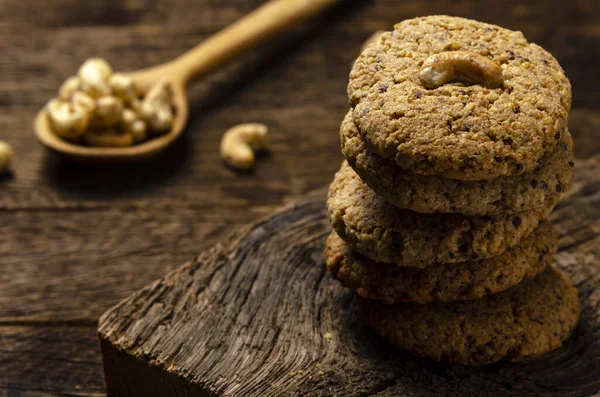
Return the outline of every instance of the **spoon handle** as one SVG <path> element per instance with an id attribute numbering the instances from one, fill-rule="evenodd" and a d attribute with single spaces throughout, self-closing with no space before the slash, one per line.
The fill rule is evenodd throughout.
<path id="1" fill-rule="evenodd" d="M 245 51 L 253 48 L 284 29 L 317 13 L 326 7 L 341 0 L 271 0 L 260 7 L 214 35 L 171 62 L 148 69 L 140 73 L 140 77 L 144 80 L 155 80 L 155 76 L 167 75 L 174 79 L 185 83 L 192 78 L 207 73 Z"/>

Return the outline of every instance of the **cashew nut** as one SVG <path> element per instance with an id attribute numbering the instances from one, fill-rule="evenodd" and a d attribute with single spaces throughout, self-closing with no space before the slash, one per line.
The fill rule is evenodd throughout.
<path id="1" fill-rule="evenodd" d="M 84 108 L 80 106 L 75 106 L 71 103 L 63 101 L 59 99 L 52 99 L 47 105 L 47 110 L 52 130 L 58 135 L 63 138 L 73 140 L 77 139 L 85 132 L 90 120 L 90 113 Z"/>
<path id="2" fill-rule="evenodd" d="M 90 58 L 79 68 L 78 75 L 81 85 L 81 89 L 95 99 L 112 94 L 111 93 L 111 89 L 108 81 L 113 72 L 109 64 L 104 60 L 100 58 Z"/>
<path id="3" fill-rule="evenodd" d="M 225 133 L 222 138 L 220 148 L 220 154 L 223 161 L 230 166 L 237 169 L 248 170 L 253 168 L 255 160 L 254 152 L 265 148 L 268 129 L 266 125 L 257 123 L 247 123 L 234 126 Z"/>
<path id="4" fill-rule="evenodd" d="M 72 76 L 67 79 L 59 88 L 59 99 L 66 101 L 70 100 L 73 95 L 80 89 L 80 79 L 76 76 Z"/>
<path id="5" fill-rule="evenodd" d="M 421 83 L 427 88 L 436 88 L 447 83 L 456 82 L 461 82 L 469 84 L 478 84 L 490 88 L 495 88 L 501 85 L 503 81 L 502 76 L 502 70 L 500 66 L 491 60 L 481 55 L 474 53 L 462 51 L 449 51 L 430 56 L 423 64 L 420 71 L 419 76 Z"/>
<path id="6" fill-rule="evenodd" d="M 171 127 L 173 123 L 173 113 L 169 110 L 159 109 L 154 112 L 150 118 L 146 119 L 152 133 L 162 133 L 168 131 Z"/>
<path id="7" fill-rule="evenodd" d="M 125 108 L 122 113 L 122 115 L 121 119 L 124 125 L 129 125 L 133 124 L 137 119 L 138 121 L 138 116 L 135 111 L 131 109 Z"/>
<path id="8" fill-rule="evenodd" d="M 100 58 L 91 58 L 84 62 L 79 69 L 77 75 L 67 79 L 60 87 L 58 97 L 50 101 L 47 106 L 47 111 L 51 129 L 60 137 L 70 140 L 77 140 L 81 138 L 83 142 L 93 146 L 128 146 L 145 140 L 148 134 L 159 134 L 171 129 L 174 117 L 174 110 L 172 106 L 172 86 L 166 81 L 160 81 L 141 99 L 138 95 L 134 80 L 128 75 L 115 73 L 107 62 Z"/>
<path id="9" fill-rule="evenodd" d="M 78 92 L 73 93 L 71 100 L 72 104 L 77 107 L 80 107 L 84 109 L 88 112 L 91 118 L 96 108 L 96 102 L 87 94 L 81 91 L 76 91 Z"/>
<path id="10" fill-rule="evenodd" d="M 133 136 L 134 142 L 138 143 L 146 139 L 147 136 L 146 125 L 142 120 L 136 120 L 131 124 L 127 126 L 127 131 Z"/>
<path id="11" fill-rule="evenodd" d="M 147 136 L 146 125 L 143 121 L 139 119 L 137 114 L 132 110 L 127 108 L 123 110 L 122 117 L 122 122 L 125 127 L 126 131 L 130 132 L 133 136 L 136 143 L 140 142 L 146 139 Z"/>
<path id="12" fill-rule="evenodd" d="M 91 122 L 92 126 L 113 127 L 121 122 L 124 105 L 122 99 L 112 96 L 105 96 L 96 100 L 96 107 L 94 116 Z"/>
<path id="13" fill-rule="evenodd" d="M 123 147 L 132 146 L 134 142 L 134 138 L 132 134 L 128 132 L 124 132 L 117 130 L 88 130 L 82 137 L 83 142 L 90 146 L 105 147 Z"/>
<path id="14" fill-rule="evenodd" d="M 138 98 L 136 98 L 130 103 L 129 104 L 130 108 L 134 110 L 136 113 L 141 114 L 141 110 L 142 100 Z"/>
<path id="15" fill-rule="evenodd" d="M 112 90 L 112 94 L 121 99 L 126 103 L 131 104 L 135 102 L 138 98 L 136 88 L 132 78 L 123 74 L 116 73 L 111 76 L 110 75 L 109 84 Z"/>
<path id="16" fill-rule="evenodd" d="M 9 146 L 6 142 L 0 141 L 0 175 L 4 173 L 8 168 L 13 157 L 14 153 L 10 145 Z"/>
<path id="17" fill-rule="evenodd" d="M 140 107 L 140 114 L 142 118 L 146 123 L 150 131 L 148 132 L 160 133 L 168 130 L 171 128 L 173 121 L 173 113 L 171 104 L 172 90 L 170 84 L 166 81 L 163 80 L 152 87 L 143 100 Z"/>

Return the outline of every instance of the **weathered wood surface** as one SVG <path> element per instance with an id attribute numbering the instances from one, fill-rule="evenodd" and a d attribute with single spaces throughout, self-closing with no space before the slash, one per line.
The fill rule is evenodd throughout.
<path id="1" fill-rule="evenodd" d="M 503 363 L 480 368 L 437 365 L 396 352 L 369 331 L 353 304 L 352 295 L 326 274 L 323 255 L 324 241 L 330 230 L 324 208 L 324 190 L 311 194 L 285 209 L 250 225 L 148 287 L 134 294 L 101 317 L 99 328 L 108 392 L 110 397 L 147 396 L 153 391 L 162 396 L 438 396 L 589 396 L 600 392 L 600 190 L 600 165 L 593 161 L 579 166 L 576 187 L 554 212 L 553 218 L 561 237 L 560 248 L 555 263 L 571 277 L 579 291 L 583 307 L 581 322 L 564 348 L 533 362 L 518 365 Z"/>
<path id="2" fill-rule="evenodd" d="M 0 368 L 4 369 L 0 373 L 0 396 L 14 397 L 23 394 L 30 396 L 87 396 L 92 397 L 105 395 L 101 361 L 98 353 L 99 347 L 95 327 L 79 326 L 42 325 L 37 327 L 25 326 L 0 327 Z"/>
<path id="3" fill-rule="evenodd" d="M 573 83 L 574 94 L 570 125 L 575 138 L 577 155 L 583 159 L 600 152 L 600 140 L 596 139 L 600 125 L 600 79 L 597 74 L 600 18 L 597 2 L 588 0 L 572 2 L 537 0 L 525 2 L 507 0 L 490 2 L 441 0 L 349 0 L 316 22 L 301 28 L 190 88 L 192 116 L 184 139 L 154 162 L 141 166 L 106 170 L 70 166 L 47 155 L 33 137 L 33 117 L 66 76 L 74 71 L 87 56 L 103 55 L 119 69 L 132 70 L 171 59 L 259 5 L 265 0 L 102 0 L 87 2 L 76 0 L 4 0 L 0 2 L 0 138 L 14 146 L 17 154 L 12 177 L 0 178 L 0 396 L 58 395 L 85 396 L 103 394 L 100 360 L 94 330 L 99 314 L 131 293 L 165 274 L 235 229 L 306 192 L 327 184 L 341 161 L 337 129 L 347 109 L 345 91 L 349 66 L 363 40 L 376 29 L 389 29 L 395 22 L 418 15 L 445 13 L 476 18 L 520 30 L 556 55 Z M 231 124 L 259 120 L 271 126 L 271 153 L 261 159 L 255 173 L 241 176 L 221 166 L 217 151 L 220 136 Z M 81 349 L 67 349 L 82 337 L 96 353 L 94 361 Z M 585 240 L 586 230 L 574 234 Z M 68 366 L 62 354 L 68 350 Z"/>

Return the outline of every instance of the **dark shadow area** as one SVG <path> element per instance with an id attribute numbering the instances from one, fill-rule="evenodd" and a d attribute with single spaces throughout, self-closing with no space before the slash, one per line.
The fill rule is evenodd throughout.
<path id="1" fill-rule="evenodd" d="M 14 171 L 10 167 L 5 171 L 2 173 L 0 173 L 0 184 L 13 180 L 15 177 Z"/>
<path id="2" fill-rule="evenodd" d="M 533 395 L 549 395 L 590 396 L 600 392 L 600 342 L 599 335 L 600 327 L 589 318 L 589 313 L 584 311 L 581 316 L 577 325 L 569 338 L 562 347 L 533 360 L 520 363 L 513 363 L 503 362 L 491 365 L 485 368 L 486 373 L 497 374 L 507 379 L 512 377 L 519 380 L 519 386 Z M 549 390 L 553 390 L 555 394 L 548 394 Z"/>
<path id="3" fill-rule="evenodd" d="M 256 173 L 254 168 L 245 170 L 241 169 L 237 169 L 229 165 L 222 161 L 224 167 L 225 167 L 230 171 L 240 176 L 241 177 L 245 177 L 257 174 Z M 261 161 L 269 158 L 273 155 L 269 150 L 263 150 L 255 154 L 256 163 L 260 165 Z"/>
<path id="4" fill-rule="evenodd" d="M 174 176 L 189 160 L 189 150 L 188 137 L 184 135 L 164 152 L 156 158 L 142 163 L 110 165 L 96 165 L 78 164 L 59 158 L 55 155 L 47 154 L 46 163 L 43 168 L 44 178 L 50 181 L 58 191 L 63 191 L 80 196 L 85 199 L 104 199 L 113 198 L 117 195 L 131 191 L 138 191 L 159 185 L 164 181 Z"/>

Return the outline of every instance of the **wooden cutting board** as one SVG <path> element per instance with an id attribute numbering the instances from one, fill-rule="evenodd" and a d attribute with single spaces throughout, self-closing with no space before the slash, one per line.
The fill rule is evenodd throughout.
<path id="1" fill-rule="evenodd" d="M 577 182 L 553 212 L 552 219 L 562 239 L 555 263 L 570 276 L 579 290 L 583 308 L 581 320 L 566 346 L 537 360 L 521 364 L 500 363 L 475 368 L 438 364 L 396 351 L 367 328 L 356 308 L 350 293 L 329 277 L 324 268 L 323 245 L 330 228 L 324 210 L 325 190 L 312 193 L 265 219 L 255 222 L 148 287 L 137 292 L 104 314 L 100 320 L 99 329 L 108 396 L 242 396 L 246 397 L 299 396 L 587 396 L 600 394 L 600 187 L 600 169 L 596 159 L 577 164 Z"/>

